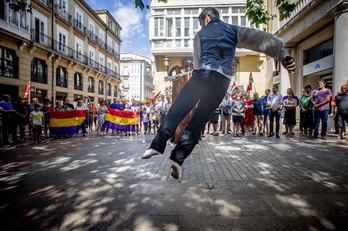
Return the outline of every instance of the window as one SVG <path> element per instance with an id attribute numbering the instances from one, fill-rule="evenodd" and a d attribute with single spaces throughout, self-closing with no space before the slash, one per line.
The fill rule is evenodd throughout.
<path id="1" fill-rule="evenodd" d="M 110 21 L 108 21 L 108 27 L 112 29 L 112 22 Z"/>
<path id="2" fill-rule="evenodd" d="M 39 60 L 41 59 L 34 58 L 31 62 L 31 81 L 41 83 L 47 84 L 47 66 L 44 60 Z"/>
<path id="3" fill-rule="evenodd" d="M 162 41 L 154 41 L 154 48 L 163 48 L 164 42 Z"/>
<path id="4" fill-rule="evenodd" d="M 175 21 L 176 35 L 178 37 L 182 36 L 181 35 L 181 18 L 176 18 Z"/>
<path id="5" fill-rule="evenodd" d="M 118 91 L 116 84 L 114 87 L 114 97 L 118 97 L 118 95 L 117 92 L 118 94 L 117 89 Z"/>
<path id="6" fill-rule="evenodd" d="M 74 89 L 77 90 L 81 90 L 82 92 L 83 88 L 83 81 L 82 74 L 80 73 L 75 73 L 74 76 Z"/>
<path id="7" fill-rule="evenodd" d="M 94 78 L 92 77 L 88 77 L 88 92 L 93 93 L 94 93 L 95 86 L 94 83 Z"/>
<path id="8" fill-rule="evenodd" d="M 227 13 L 228 13 L 228 8 L 217 8 L 217 10 L 218 10 L 220 14 Z"/>
<path id="9" fill-rule="evenodd" d="M 246 26 L 246 16 L 241 16 L 241 26 Z"/>
<path id="10" fill-rule="evenodd" d="M 229 17 L 228 16 L 224 16 L 223 18 L 222 16 L 222 21 L 226 23 L 230 22 L 229 21 Z"/>
<path id="11" fill-rule="evenodd" d="M 67 49 L 66 48 L 66 36 L 64 34 L 60 33 L 59 34 L 59 38 L 58 36 L 59 42 L 58 47 L 58 51 L 64 53 L 64 55 Z"/>
<path id="12" fill-rule="evenodd" d="M 194 18 L 193 21 L 193 32 L 194 34 L 192 35 L 196 35 L 196 34 L 199 30 L 199 22 L 197 18 Z"/>
<path id="13" fill-rule="evenodd" d="M 167 21 L 167 37 L 172 37 L 173 22 L 173 19 L 172 18 L 168 18 Z"/>
<path id="14" fill-rule="evenodd" d="M 56 86 L 67 87 L 67 72 L 66 68 L 61 67 L 57 67 L 56 72 Z"/>
<path id="15" fill-rule="evenodd" d="M 27 16 L 26 11 L 20 11 L 20 26 L 21 28 L 27 30 L 27 32 L 29 28 L 27 24 Z"/>
<path id="16" fill-rule="evenodd" d="M 184 11 L 186 15 L 189 14 L 198 14 L 198 9 L 185 9 Z"/>
<path id="17" fill-rule="evenodd" d="M 107 85 L 107 96 L 111 96 L 111 85 L 109 82 Z"/>
<path id="18" fill-rule="evenodd" d="M 3 76 L 13 78 L 18 78 L 18 58 L 16 55 L 15 51 L 4 47 L 0 47 L 0 76 Z"/>
<path id="19" fill-rule="evenodd" d="M 166 43 L 166 47 L 168 48 L 172 48 L 173 44 L 173 41 L 171 40 L 167 40 Z"/>
<path id="20" fill-rule="evenodd" d="M 82 14 L 80 12 L 76 11 L 76 23 L 75 27 L 79 30 L 82 31 L 82 25 L 83 27 L 82 23 L 83 19 L 82 18 Z"/>
<path id="21" fill-rule="evenodd" d="M 179 9 L 170 9 L 172 10 L 167 10 L 167 14 L 170 15 L 180 15 L 181 14 L 181 10 Z"/>
<path id="22" fill-rule="evenodd" d="M 80 43 L 76 42 L 76 57 L 75 58 L 80 61 L 82 61 L 82 45 Z"/>
<path id="23" fill-rule="evenodd" d="M 184 36 L 190 36 L 190 18 L 185 18 L 184 21 Z"/>
<path id="24" fill-rule="evenodd" d="M 189 47 L 190 43 L 190 40 L 186 39 L 184 41 L 184 47 Z"/>
<path id="25" fill-rule="evenodd" d="M 98 94 L 99 94 L 103 95 L 104 93 L 104 82 L 100 80 L 98 83 Z"/>
<path id="26" fill-rule="evenodd" d="M 87 60 L 89 60 L 88 64 L 93 67 L 94 67 L 94 51 L 89 51 L 89 59 Z"/>
<path id="27" fill-rule="evenodd" d="M 175 47 L 181 47 L 181 40 L 175 40 Z"/>
<path id="28" fill-rule="evenodd" d="M 238 25 L 238 16 L 232 16 L 232 24 L 234 25 Z"/>
<path id="29" fill-rule="evenodd" d="M 154 36 L 156 37 L 160 37 L 164 36 L 164 19 L 162 18 L 155 18 L 155 32 Z"/>
<path id="30" fill-rule="evenodd" d="M 304 64 L 307 64 L 318 60 L 331 55 L 333 54 L 333 40 L 332 38 L 328 40 L 309 49 L 304 52 L 304 58 L 305 56 Z"/>

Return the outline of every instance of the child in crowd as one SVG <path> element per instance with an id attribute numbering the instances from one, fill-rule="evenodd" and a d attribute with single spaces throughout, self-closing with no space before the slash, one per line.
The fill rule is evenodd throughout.
<path id="1" fill-rule="evenodd" d="M 34 144 L 39 143 L 41 143 L 41 140 L 40 140 L 42 132 L 43 125 L 45 124 L 45 121 L 43 112 L 40 111 L 40 106 L 39 104 L 35 104 L 34 107 L 34 112 L 33 110 L 30 114 L 30 125 L 32 126 L 32 130 L 33 134 Z"/>
<path id="2" fill-rule="evenodd" d="M 147 109 L 145 108 L 142 109 L 142 115 L 141 113 L 142 120 L 144 127 L 144 134 L 148 133 L 145 131 L 148 131 L 149 125 L 149 113 L 147 113 Z"/>

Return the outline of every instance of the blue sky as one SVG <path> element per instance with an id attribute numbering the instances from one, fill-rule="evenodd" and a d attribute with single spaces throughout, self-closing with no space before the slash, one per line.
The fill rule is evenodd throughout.
<path id="1" fill-rule="evenodd" d="M 150 10 L 145 9 L 141 11 L 139 8 L 135 8 L 134 4 L 134 0 L 84 0 L 89 4 L 92 9 L 97 10 L 107 9 L 120 25 L 122 27 L 121 36 L 122 41 L 121 46 L 121 53 L 126 53 L 130 52 L 147 57 L 152 58 L 150 44 L 149 39 L 149 33 L 148 28 L 149 22 Z M 150 4 L 150 0 L 142 0 L 146 4 Z"/>

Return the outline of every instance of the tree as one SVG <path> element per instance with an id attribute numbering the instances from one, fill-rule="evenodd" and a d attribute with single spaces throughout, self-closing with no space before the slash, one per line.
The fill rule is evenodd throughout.
<path id="1" fill-rule="evenodd" d="M 265 8 L 264 0 L 247 0 L 246 7 L 245 5 L 246 11 L 246 15 L 253 25 L 254 23 L 257 27 L 261 24 L 266 24 L 272 19 L 277 16 L 269 13 Z M 290 17 L 291 13 L 295 10 L 296 4 L 292 3 L 289 3 L 289 0 L 275 0 L 275 4 L 279 11 L 279 20 L 281 21 L 285 19 Z M 31 6 L 26 3 L 26 0 L 5 0 L 9 3 L 9 7 L 16 12 L 21 11 L 27 11 L 31 12 Z M 144 4 L 143 0 L 134 0 L 135 8 L 145 9 L 149 9 L 151 5 Z M 167 3 L 167 0 L 157 0 L 160 2 Z"/>

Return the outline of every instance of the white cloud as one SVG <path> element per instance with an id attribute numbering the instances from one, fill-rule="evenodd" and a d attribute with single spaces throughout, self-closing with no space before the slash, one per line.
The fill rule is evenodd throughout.
<path id="1" fill-rule="evenodd" d="M 135 7 L 131 0 L 128 4 L 124 4 L 120 2 L 116 3 L 115 6 L 116 9 L 112 12 L 113 17 L 115 18 L 122 28 L 121 37 L 123 39 L 131 38 L 135 36 L 137 37 L 141 36 L 141 34 L 145 33 L 144 30 L 145 29 L 144 24 L 145 24 L 144 13 L 143 11 Z"/>

